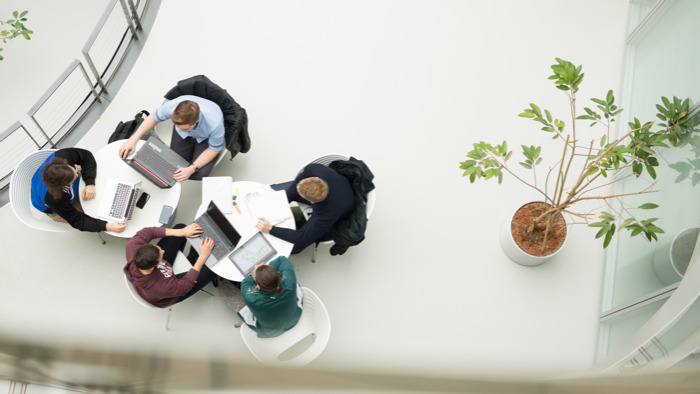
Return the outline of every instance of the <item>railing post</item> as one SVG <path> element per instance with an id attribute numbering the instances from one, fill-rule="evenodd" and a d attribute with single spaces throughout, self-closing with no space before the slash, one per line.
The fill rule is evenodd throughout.
<path id="1" fill-rule="evenodd" d="M 44 130 L 39 123 L 35 118 L 34 115 L 29 115 L 30 117 L 34 122 L 37 126 L 40 131 L 51 145 L 52 148 L 55 149 L 57 148 L 55 144 L 52 140 Z"/>
<path id="2" fill-rule="evenodd" d="M 96 79 L 99 85 L 101 86 L 102 90 L 100 94 L 102 93 L 106 93 L 107 89 L 105 84 L 98 72 L 91 57 L 87 51 L 83 50 L 82 52 L 88 64 L 88 65 Z"/>
<path id="3" fill-rule="evenodd" d="M 81 62 L 79 62 L 78 65 L 85 79 L 88 86 L 95 97 L 95 100 L 100 103 L 101 103 L 100 97 L 96 90 L 94 88 L 92 82 L 91 82 L 85 69 Z"/>
<path id="4" fill-rule="evenodd" d="M 138 39 L 136 32 L 136 29 L 132 21 L 132 18 L 126 3 L 125 0 L 119 0 L 123 10 L 127 24 L 132 33 L 132 35 L 134 39 Z"/>
<path id="5" fill-rule="evenodd" d="M 132 14 L 132 16 L 136 23 L 136 26 L 137 30 L 143 30 L 137 10 L 133 2 L 133 0 L 127 0 Z"/>

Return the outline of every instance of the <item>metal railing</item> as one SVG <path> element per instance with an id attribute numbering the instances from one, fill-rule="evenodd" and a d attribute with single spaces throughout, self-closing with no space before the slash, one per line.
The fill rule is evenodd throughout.
<path id="1" fill-rule="evenodd" d="M 111 0 L 82 50 L 84 61 L 74 60 L 27 113 L 31 121 L 26 125 L 18 121 L 0 135 L 0 192 L 8 187 L 12 171 L 24 156 L 34 151 L 48 147 L 54 148 L 71 133 L 95 103 L 101 103 L 110 81 L 115 74 L 128 51 L 130 45 L 142 30 L 141 20 L 146 9 L 147 0 Z"/>

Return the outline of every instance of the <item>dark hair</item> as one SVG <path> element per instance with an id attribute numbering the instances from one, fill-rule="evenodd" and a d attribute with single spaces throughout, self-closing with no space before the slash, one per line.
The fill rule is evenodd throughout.
<path id="1" fill-rule="evenodd" d="M 199 120 L 200 112 L 199 106 L 196 102 L 185 100 L 178 104 L 175 109 L 171 116 L 171 119 L 175 125 L 188 125 L 195 124 Z"/>
<path id="2" fill-rule="evenodd" d="M 260 266 L 256 269 L 254 278 L 256 283 L 261 290 L 269 292 L 276 291 L 278 295 L 283 290 L 279 286 L 280 282 L 280 275 L 278 270 L 271 266 L 265 264 Z"/>
<path id="3" fill-rule="evenodd" d="M 151 244 L 146 244 L 139 247 L 135 252 L 133 258 L 134 263 L 138 268 L 143 270 L 147 270 L 156 266 L 160 261 L 160 250 L 155 246 Z"/>
<path id="4" fill-rule="evenodd" d="M 66 159 L 54 157 L 51 161 L 42 168 L 42 178 L 43 182 L 46 186 L 49 193 L 54 199 L 60 199 L 64 192 L 64 188 L 72 183 L 75 175 L 75 169 L 69 165 Z"/>

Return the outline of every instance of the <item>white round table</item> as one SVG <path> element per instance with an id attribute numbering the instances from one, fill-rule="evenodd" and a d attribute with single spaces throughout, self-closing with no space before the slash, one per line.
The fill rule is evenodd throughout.
<path id="1" fill-rule="evenodd" d="M 271 191 L 270 186 L 255 182 L 249 181 L 233 181 L 232 186 L 233 193 L 238 187 L 238 192 L 236 201 L 240 210 L 240 214 L 234 206 L 231 214 L 225 214 L 225 216 L 241 236 L 238 246 L 242 245 L 256 234 L 258 231 L 256 224 L 258 219 L 252 217 L 247 207 L 245 195 L 258 190 L 262 190 Z M 219 276 L 233 281 L 240 282 L 245 278 L 238 269 L 228 257 L 225 257 L 210 269 Z M 293 248 L 293 244 L 268 234 L 263 234 L 278 253 L 269 260 L 271 261 L 280 256 L 289 257 Z M 291 208 L 289 208 L 291 218 L 275 225 L 284 228 L 295 229 L 295 223 L 291 213 Z M 208 201 L 202 203 L 196 213 L 196 218 L 205 212 L 210 202 Z"/>
<path id="2" fill-rule="evenodd" d="M 150 198 L 143 208 L 136 208 L 131 220 L 127 221 L 125 232 L 119 233 L 107 231 L 106 233 L 117 237 L 130 238 L 143 227 L 162 226 L 159 220 L 163 205 L 169 205 L 176 209 L 180 199 L 181 191 L 181 185 L 179 181 L 171 188 L 161 189 L 122 160 L 118 155 L 119 148 L 125 140 L 119 140 L 105 146 L 94 154 L 97 164 L 97 174 L 95 182 L 96 198 L 89 200 L 83 200 L 81 191 L 81 202 L 84 213 L 97 218 L 101 199 L 106 197 L 103 192 L 107 180 L 111 178 L 129 183 L 135 183 L 141 181 L 141 191 L 149 194 Z M 137 151 L 146 141 L 140 140 L 137 144 Z"/>

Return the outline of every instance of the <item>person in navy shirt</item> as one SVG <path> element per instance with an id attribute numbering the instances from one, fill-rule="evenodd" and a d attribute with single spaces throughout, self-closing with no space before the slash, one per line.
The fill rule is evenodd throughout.
<path id="1" fill-rule="evenodd" d="M 348 179 L 331 168 L 320 164 L 313 163 L 306 166 L 294 181 L 272 186 L 274 190 L 285 190 L 288 200 L 300 202 L 312 206 L 312 213 L 307 222 L 300 228 L 295 230 L 274 226 L 265 218 L 259 218 L 257 224 L 259 230 L 294 244 L 292 254 L 298 253 L 322 237 L 335 223 L 348 217 L 352 212 L 355 206 L 355 202 L 352 187 Z"/>

